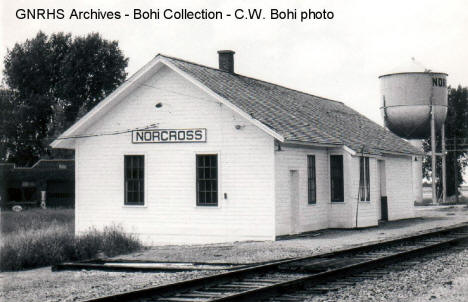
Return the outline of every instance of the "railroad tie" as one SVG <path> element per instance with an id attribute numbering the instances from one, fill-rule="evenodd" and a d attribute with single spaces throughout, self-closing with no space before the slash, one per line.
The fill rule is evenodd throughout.
<path id="1" fill-rule="evenodd" d="M 326 293 L 332 291 L 336 291 L 340 289 L 340 287 L 316 287 L 308 289 L 308 292 L 317 293 Z"/>
<path id="2" fill-rule="evenodd" d="M 180 294 L 175 297 L 186 298 L 203 298 L 203 299 L 216 297 L 224 295 L 222 293 L 218 292 L 207 293 L 203 292 L 199 292 L 197 293 L 190 293 Z"/>
<path id="3" fill-rule="evenodd" d="M 333 282 L 333 284 L 343 286 L 352 286 L 356 285 L 357 282 L 343 281 L 335 281 L 337 282 Z"/>
<path id="4" fill-rule="evenodd" d="M 281 279 L 270 279 L 251 278 L 247 279 L 244 279 L 245 282 L 261 283 L 268 284 L 274 284 L 279 282 L 283 280 Z"/>
<path id="5" fill-rule="evenodd" d="M 271 299 L 270 302 L 292 302 L 303 301 L 305 297 L 309 297 L 313 295 L 309 295 L 306 294 L 302 295 L 285 295 L 276 297 Z"/>
<path id="6" fill-rule="evenodd" d="M 467 240 L 468 238 L 442 238 L 437 231 L 432 238 L 409 237 L 403 240 L 397 239 L 390 247 L 389 243 L 361 247 L 330 254 L 325 254 L 318 259 L 314 256 L 295 259 L 286 259 L 278 263 L 270 263 L 260 266 L 219 274 L 219 278 L 215 276 L 208 276 L 206 282 L 197 279 L 195 284 L 191 281 L 186 281 L 173 285 L 151 288 L 151 290 L 137 292 L 140 301 L 179 302 L 196 302 L 217 300 L 233 300 L 243 298 L 255 301 L 256 297 L 264 297 L 261 301 L 281 302 L 303 301 L 309 297 L 316 296 L 332 291 L 336 291 L 348 286 L 354 286 L 359 282 L 375 278 L 379 278 L 399 269 L 405 269 L 410 266 L 418 265 L 436 255 L 440 254 L 442 244 L 452 248 L 455 241 Z M 120 299 L 115 301 L 135 301 L 135 292 L 116 295 Z M 419 247 L 423 256 L 413 257 L 400 257 L 409 251 L 413 256 Z M 426 239 L 425 244 L 415 244 L 414 241 L 420 241 Z M 319 274 L 311 273 L 315 270 L 320 270 Z M 369 261 L 373 262 L 371 266 L 367 265 Z M 288 272 L 281 271 L 288 268 Z M 306 272 L 297 270 L 311 270 Z M 209 286 L 202 287 L 204 283 Z M 155 289 L 159 296 L 155 295 Z M 277 269 L 280 264 L 281 269 Z"/>
<path id="7" fill-rule="evenodd" d="M 205 296 L 209 297 L 222 296 L 229 292 L 223 291 L 224 292 L 216 291 L 194 291 L 189 294 L 191 294 L 199 296 Z"/>
<path id="8" fill-rule="evenodd" d="M 164 298 L 164 300 L 156 300 L 159 302 L 195 302 L 206 301 L 206 299 L 199 298 L 201 299 L 194 298 L 190 298 L 174 297 L 170 297 L 168 298 Z"/>

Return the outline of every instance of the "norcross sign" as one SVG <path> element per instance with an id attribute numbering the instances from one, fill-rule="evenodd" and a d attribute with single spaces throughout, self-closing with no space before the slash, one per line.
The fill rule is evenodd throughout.
<path id="1" fill-rule="evenodd" d="M 206 142 L 206 129 L 202 128 L 196 128 L 194 129 L 164 129 L 142 130 L 136 130 L 132 131 L 132 143 L 175 143 L 198 142 Z"/>

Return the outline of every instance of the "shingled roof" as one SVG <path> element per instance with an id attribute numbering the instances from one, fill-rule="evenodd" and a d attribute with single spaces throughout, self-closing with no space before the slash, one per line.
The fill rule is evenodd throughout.
<path id="1" fill-rule="evenodd" d="M 163 55 L 158 55 L 208 88 L 212 91 L 284 137 L 287 142 L 307 143 L 333 145 L 344 145 L 357 152 L 361 152 L 363 147 L 365 153 L 374 154 L 391 153 L 420 154 L 421 152 L 406 141 L 347 106 L 340 102 L 319 97 L 263 81 Z"/>

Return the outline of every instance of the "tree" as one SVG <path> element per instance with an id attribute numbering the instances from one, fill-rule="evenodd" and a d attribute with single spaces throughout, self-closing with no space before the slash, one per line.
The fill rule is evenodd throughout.
<path id="1" fill-rule="evenodd" d="M 15 110 L 15 93 L 12 91 L 4 88 L 0 88 L 0 106 L 2 113 L 0 119 L 0 161 L 6 161 L 10 151 L 13 147 L 14 137 L 18 128 L 17 125 L 19 121 L 17 110 Z"/>
<path id="2" fill-rule="evenodd" d="M 87 112 L 123 82 L 127 75 L 125 71 L 129 59 L 124 57 L 118 46 L 118 42 L 105 40 L 96 32 L 83 37 L 72 38 L 71 34 L 58 33 L 48 36 L 41 31 L 35 37 L 22 43 L 18 43 L 9 51 L 4 59 L 4 79 L 9 89 L 15 93 L 13 107 L 20 117 L 20 121 L 16 130 L 11 129 L 6 135 L 10 143 L 7 150 L 1 150 L 0 156 L 11 162 L 21 165 L 30 165 L 37 161 L 40 157 L 51 152 L 48 146 L 52 139 L 57 136 L 77 120 L 80 112 Z"/>
<path id="3" fill-rule="evenodd" d="M 458 86 L 457 90 L 449 87 L 448 102 L 448 107 L 447 118 L 445 124 L 445 131 L 446 143 L 448 152 L 446 158 L 446 167 L 447 175 L 446 179 L 447 187 L 447 196 L 452 196 L 456 194 L 462 182 L 462 176 L 463 170 L 468 164 L 468 152 L 465 144 L 464 152 L 460 144 L 463 140 L 468 140 L 468 87 L 464 87 Z M 441 180 L 442 166 L 441 159 L 436 162 L 437 186 L 437 195 L 441 197 L 442 185 Z M 431 165 L 431 156 L 426 156 L 423 163 L 423 176 L 429 179 L 432 170 Z M 423 146 L 425 152 L 430 152 L 431 147 L 431 138 L 424 140 Z M 440 133 L 437 133 L 437 152 L 441 152 L 441 138 Z M 458 151 L 450 151 L 456 149 Z M 457 142 L 458 146 L 454 143 Z"/>
<path id="4" fill-rule="evenodd" d="M 2 147 L 0 150 L 0 159 L 3 161 L 7 160 L 11 162 L 27 164 L 32 164 L 33 162 L 24 161 L 30 158 L 29 154 L 40 153 L 41 147 L 41 142 L 39 138 L 46 135 L 47 129 L 44 127 L 38 129 L 37 125 L 46 125 L 47 121 L 43 117 L 49 115 L 50 111 L 47 105 L 48 102 L 46 98 L 36 95 L 34 100 L 35 106 L 32 105 L 31 99 L 20 99 L 18 94 L 10 90 L 2 89 L 0 96 L 0 108 L 2 108 L 2 117 L 0 120 L 1 139 Z"/>

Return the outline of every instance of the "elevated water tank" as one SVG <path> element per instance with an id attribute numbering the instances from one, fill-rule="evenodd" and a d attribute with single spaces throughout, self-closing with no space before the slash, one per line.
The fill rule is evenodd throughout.
<path id="1" fill-rule="evenodd" d="M 447 100 L 448 92 L 446 80 L 447 74 L 434 72 L 401 72 L 397 73 L 386 74 L 379 77 L 381 89 L 381 112 L 384 118 L 385 126 L 390 130 L 399 136 L 408 139 L 422 139 L 430 137 L 431 104 L 435 105 L 434 106 L 436 132 L 445 121 L 447 113 Z"/>

